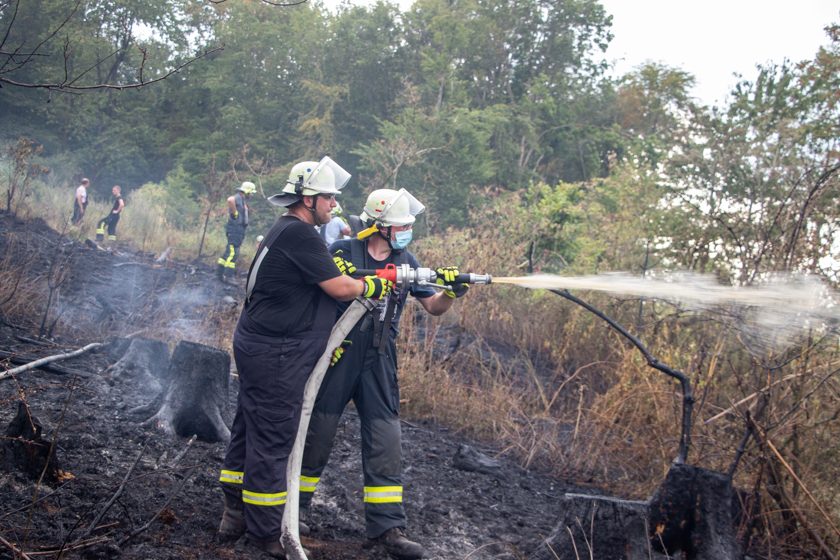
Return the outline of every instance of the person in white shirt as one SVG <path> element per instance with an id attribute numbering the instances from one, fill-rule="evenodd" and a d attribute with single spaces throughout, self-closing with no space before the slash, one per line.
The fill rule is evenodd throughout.
<path id="1" fill-rule="evenodd" d="M 83 178 L 80 185 L 76 189 L 74 201 L 74 208 L 73 215 L 71 220 L 73 225 L 79 225 L 84 217 L 86 207 L 88 203 L 87 192 L 87 188 L 89 185 L 89 181 L 87 178 Z"/>
<path id="2" fill-rule="evenodd" d="M 341 216 L 342 212 L 341 206 L 336 203 L 336 206 L 333 210 L 331 220 L 326 224 L 320 226 L 320 234 L 328 247 L 337 240 L 341 239 L 352 234 L 351 229 Z"/>

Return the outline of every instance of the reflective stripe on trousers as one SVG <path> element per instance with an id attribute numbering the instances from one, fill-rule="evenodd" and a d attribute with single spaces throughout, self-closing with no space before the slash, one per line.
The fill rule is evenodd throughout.
<path id="1" fill-rule="evenodd" d="M 219 258 L 217 262 L 221 265 L 227 268 L 236 269 L 235 262 L 238 256 L 238 247 L 232 244 L 229 244 L 223 256 Z"/>
<path id="2" fill-rule="evenodd" d="M 399 421 L 399 394 L 396 375 L 395 341 L 389 338 L 383 355 L 372 345 L 373 329 L 363 330 L 359 324 L 351 332 L 348 337 L 352 342 L 336 365 L 329 369 L 319 391 L 308 430 L 301 470 L 301 508 L 309 507 L 315 488 L 303 492 L 304 478 L 318 482 L 328 461 L 342 412 L 350 400 L 354 402 L 360 418 L 365 492 L 364 501 L 367 537 L 376 538 L 392 527 L 406 527 L 401 470 L 401 433 Z"/>
<path id="3" fill-rule="evenodd" d="M 323 351 L 329 331 L 314 333 L 302 338 L 273 338 L 250 335 L 237 328 L 233 342 L 234 355 L 240 383 L 236 413 L 231 430 L 231 437 L 219 479 L 227 497 L 243 501 L 243 510 L 248 534 L 259 539 L 279 538 L 287 492 L 285 475 L 289 454 L 297 432 L 304 386 L 317 360 Z"/>

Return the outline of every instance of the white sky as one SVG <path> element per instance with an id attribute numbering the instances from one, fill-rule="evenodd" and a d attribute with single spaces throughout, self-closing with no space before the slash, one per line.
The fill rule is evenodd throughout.
<path id="1" fill-rule="evenodd" d="M 599 0 L 613 17 L 613 38 L 606 57 L 614 63 L 614 74 L 621 75 L 646 62 L 651 61 L 682 69 L 694 75 L 696 84 L 693 95 L 706 105 L 723 103 L 737 80 L 732 74 L 739 73 L 746 79 L 754 79 L 756 65 L 771 62 L 781 63 L 786 57 L 795 62 L 812 58 L 820 46 L 829 42 L 822 28 L 833 22 L 840 22 L 840 0 Z M 404 10 L 412 4 L 412 0 L 393 0 Z M 371 4 L 370 0 L 348 0 L 352 5 Z M 327 7 L 336 5 L 342 0 L 322 0 Z"/>
<path id="2" fill-rule="evenodd" d="M 794 62 L 813 58 L 820 45 L 827 45 L 828 39 L 822 28 L 831 23 L 840 21 L 840 2 L 836 0 L 718 0 L 689 1 L 684 0 L 601 0 L 608 13 L 613 15 L 613 39 L 607 52 L 607 58 L 615 63 L 615 73 L 622 74 L 647 61 L 657 62 L 682 69 L 694 75 L 697 81 L 693 94 L 704 104 L 722 103 L 738 80 L 732 75 L 739 72 L 746 80 L 755 78 L 755 65 L 770 62 L 781 63 L 786 57 Z"/>

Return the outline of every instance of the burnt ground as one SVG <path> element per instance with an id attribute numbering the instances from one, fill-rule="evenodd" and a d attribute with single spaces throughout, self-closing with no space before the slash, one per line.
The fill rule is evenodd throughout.
<path id="1" fill-rule="evenodd" d="M 111 379 L 106 370 L 119 356 L 114 343 L 57 364 L 51 371 L 31 370 L 0 381 L 0 429 L 5 430 L 22 398 L 42 425 L 44 438 L 54 444 L 61 475 L 58 480 L 37 483 L 20 470 L 0 464 L 0 559 L 21 557 L 12 550 L 24 550 L 31 558 L 228 559 L 252 557 L 236 545 L 220 546 L 213 539 L 223 506 L 217 478 L 226 445 L 168 435 L 157 427 L 144 427 L 131 410 L 154 400 L 156 393 L 130 379 Z M 28 359 L 55 354 L 142 330 L 142 336 L 163 340 L 171 346 L 180 340 L 192 340 L 226 348 L 227 334 L 215 332 L 213 327 L 237 314 L 240 287 L 219 285 L 207 265 L 172 262 L 156 263 L 154 256 L 124 249 L 104 251 L 89 243 L 61 236 L 38 220 L 23 223 L 0 212 L 0 272 L 7 283 L 0 302 L 16 277 L 31 306 L 20 304 L 12 309 L 30 311 L 0 316 L 0 371 L 11 366 L 8 355 Z M 410 536 L 424 544 L 429 559 L 525 559 L 549 535 L 560 514 L 557 505 L 567 487 L 562 481 L 522 469 L 502 459 L 485 473 L 463 471 L 452 464 L 459 447 L 467 445 L 492 457 L 495 453 L 434 424 L 403 422 L 404 469 Z M 348 408 L 307 522 L 315 529 L 303 542 L 314 559 L 387 559 L 382 549 L 366 547 L 361 496 L 362 484 L 358 417 Z M 228 398 L 228 421 L 232 418 L 237 390 L 236 377 L 232 377 Z M 44 316 L 50 276 L 55 286 L 50 311 Z M 53 336 L 38 337 L 39 330 Z"/>

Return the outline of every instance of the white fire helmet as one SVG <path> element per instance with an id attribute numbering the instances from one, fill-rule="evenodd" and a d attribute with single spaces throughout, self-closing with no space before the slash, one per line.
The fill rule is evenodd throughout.
<path id="1" fill-rule="evenodd" d="M 420 202 L 405 189 L 401 187 L 399 191 L 391 189 L 379 189 L 372 192 L 368 197 L 361 217 L 367 222 L 373 222 L 386 226 L 400 226 L 414 223 L 417 215 L 425 210 L 424 205 Z"/>
<path id="2" fill-rule="evenodd" d="M 243 192 L 244 194 L 251 195 L 256 192 L 256 187 L 254 183 L 248 181 L 244 181 L 236 190 Z"/>
<path id="3" fill-rule="evenodd" d="M 349 182 L 351 175 L 329 157 L 325 156 L 320 162 L 308 161 L 300 162 L 292 167 L 287 181 L 281 193 L 271 196 L 268 200 L 273 204 L 281 206 L 289 206 L 303 196 L 311 196 L 319 194 L 339 194 L 341 189 Z"/>

